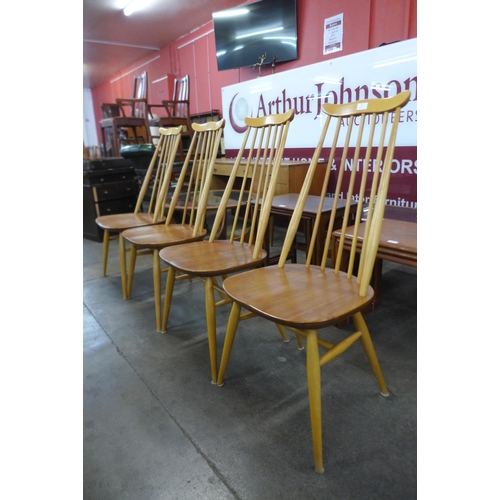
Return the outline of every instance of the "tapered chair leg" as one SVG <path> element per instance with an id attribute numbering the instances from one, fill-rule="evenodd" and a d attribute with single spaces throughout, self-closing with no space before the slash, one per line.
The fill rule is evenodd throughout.
<path id="1" fill-rule="evenodd" d="M 154 288 L 155 313 L 156 319 L 156 326 L 157 332 L 161 333 L 165 333 L 161 328 L 161 266 L 159 254 L 159 250 L 155 249 L 153 252 L 153 266 Z"/>
<path id="2" fill-rule="evenodd" d="M 307 366 L 307 373 L 309 397 L 310 410 L 312 434 L 315 466 L 316 473 L 324 473 L 322 453 L 322 430 L 321 397 L 321 382 L 319 356 L 317 334 L 315 330 L 307 330 L 307 350 L 306 354 Z"/>
<path id="3" fill-rule="evenodd" d="M 168 321 L 170 309 L 172 301 L 174 287 L 176 279 L 176 275 L 177 271 L 173 268 L 169 266 L 167 277 L 165 295 L 163 313 L 161 329 L 162 332 L 166 332 Z"/>
<path id="4" fill-rule="evenodd" d="M 219 370 L 217 382 L 217 386 L 223 386 L 225 373 L 232 348 L 239 321 L 241 309 L 241 306 L 235 302 L 233 302 L 232 308 L 229 316 L 227 328 L 221 360 Z"/>
<path id="5" fill-rule="evenodd" d="M 389 394 L 381 369 L 370 335 L 362 314 L 359 312 L 353 315 L 353 320 L 356 327 L 362 334 L 360 338 L 363 347 L 378 383 L 382 396 L 388 396 Z"/>
<path id="6" fill-rule="evenodd" d="M 283 326 L 279 324 L 276 323 L 276 326 L 282 338 L 283 342 L 289 342 L 289 339 L 287 335 Z"/>
<path id="7" fill-rule="evenodd" d="M 127 264 L 126 259 L 126 251 L 125 240 L 120 231 L 119 238 L 119 249 L 120 265 L 121 277 L 122 287 L 123 299 L 126 301 L 128 297 L 127 292 L 127 273 L 126 268 Z"/>
<path id="8" fill-rule="evenodd" d="M 127 284 L 127 298 L 130 298 L 134 275 L 135 273 L 135 268 L 137 252 L 137 248 L 134 244 L 130 247 L 129 266 L 129 270 Z"/>
<path id="9" fill-rule="evenodd" d="M 106 277 L 107 269 L 108 252 L 109 248 L 109 239 L 110 235 L 108 230 L 104 230 L 103 239 L 103 252 L 102 271 L 102 275 Z"/>
<path id="10" fill-rule="evenodd" d="M 206 311 L 206 315 L 208 335 L 209 352 L 212 378 L 212 383 L 216 385 L 217 379 L 217 353 L 216 330 L 216 319 L 214 290 L 212 277 L 205 280 L 205 291 Z"/>

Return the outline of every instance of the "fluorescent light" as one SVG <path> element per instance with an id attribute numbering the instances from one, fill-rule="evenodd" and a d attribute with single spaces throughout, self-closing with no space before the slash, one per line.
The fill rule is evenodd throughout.
<path id="1" fill-rule="evenodd" d="M 129 2 L 123 10 L 123 12 L 125 16 L 129 16 L 135 12 L 140 10 L 146 7 L 151 1 L 152 0 L 131 0 L 133 1 Z"/>

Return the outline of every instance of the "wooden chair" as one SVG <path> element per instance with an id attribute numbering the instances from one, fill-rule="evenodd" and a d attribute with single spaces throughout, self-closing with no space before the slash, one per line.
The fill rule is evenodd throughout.
<path id="1" fill-rule="evenodd" d="M 376 378 L 382 395 L 387 396 L 388 392 L 369 333 L 361 312 L 372 299 L 374 291 L 369 284 L 376 255 L 389 181 L 400 111 L 410 98 L 409 90 L 390 98 L 367 100 L 337 105 L 328 103 L 322 106 L 325 123 L 287 232 L 278 264 L 246 272 L 228 278 L 223 282 L 224 290 L 233 301 L 224 344 L 217 384 L 222 385 L 239 320 L 250 315 L 263 317 L 296 333 L 298 345 L 302 348 L 302 338 L 306 339 L 306 361 L 315 466 L 316 473 L 323 473 L 320 367 L 341 354 L 359 338 Z M 367 226 L 364 236 L 358 277 L 352 275 L 355 252 L 354 244 L 347 273 L 339 271 L 340 259 L 330 268 L 326 267 L 334 217 L 330 221 L 321 265 L 310 265 L 320 219 L 318 215 L 313 230 L 313 235 L 305 264 L 284 264 L 292 245 L 319 158 L 329 154 L 328 165 L 335 165 L 326 171 L 322 188 L 322 201 L 328 192 L 330 171 L 335 177 L 333 215 L 339 199 L 347 200 L 341 232 L 345 233 L 353 200 L 364 200 L 369 204 Z M 353 319 L 356 331 L 352 333 L 344 333 L 344 339 L 337 343 L 318 337 L 317 330 L 332 326 L 349 317 Z M 357 203 L 354 227 L 356 238 L 364 203 Z M 338 255 L 341 256 L 344 239 L 342 235 Z M 250 312 L 241 316 L 242 308 Z M 320 356 L 319 348 L 327 350 Z"/>
<path id="2" fill-rule="evenodd" d="M 127 250 L 122 235 L 123 231 L 130 228 L 155 224 L 162 224 L 165 220 L 164 210 L 166 192 L 165 187 L 170 185 L 174 161 L 180 140 L 181 134 L 181 127 L 160 130 L 160 139 L 143 180 L 135 208 L 133 213 L 117 214 L 99 216 L 95 222 L 104 230 L 103 241 L 103 253 L 102 274 L 106 276 L 110 234 L 118 233 L 120 258 L 120 265 L 122 284 L 123 298 L 127 300 L 126 255 Z M 146 202 L 148 203 L 147 211 L 142 211 Z"/>
<path id="3" fill-rule="evenodd" d="M 134 77 L 134 89 L 132 98 L 117 98 L 115 105 L 108 103 L 103 103 L 101 106 L 104 118 L 100 122 L 101 133 L 104 150 L 104 156 L 108 156 L 108 134 L 111 134 L 111 156 L 115 157 L 119 157 L 120 143 L 133 144 L 141 142 L 145 143 L 150 142 L 150 128 L 148 118 L 148 76 L 146 71 L 141 75 Z M 116 111 L 117 107 L 119 111 L 118 117 Z"/>
<path id="4" fill-rule="evenodd" d="M 190 95 L 189 74 L 183 77 L 174 79 L 174 86 L 173 95 L 171 100 L 163 100 L 161 104 L 149 104 L 149 110 L 150 116 L 149 121 L 152 131 L 157 127 L 182 126 L 182 137 L 179 149 L 178 160 L 183 161 L 193 135 L 193 130 L 191 124 L 189 102 L 190 104 Z M 163 109 L 161 110 L 166 112 L 166 116 L 161 116 L 157 118 L 153 117 L 153 109 L 159 107 Z M 155 140 L 157 136 L 151 131 L 152 139 Z"/>
<path id="5" fill-rule="evenodd" d="M 225 121 L 223 119 L 218 122 L 213 122 L 202 124 L 193 124 L 194 134 L 174 191 L 173 195 L 167 199 L 168 207 L 167 217 L 164 224 L 127 230 L 123 234 L 124 239 L 131 243 L 130 262 L 127 289 L 127 295 L 130 296 L 133 281 L 136 257 L 139 252 L 153 254 L 153 271 L 155 302 L 156 328 L 160 332 L 161 320 L 161 271 L 159 253 L 160 249 L 168 246 L 197 241 L 203 239 L 207 232 L 204 226 L 205 214 L 212 175 Z M 174 223 L 176 214 L 181 216 L 180 223 Z M 165 197 L 165 193 L 159 195 Z"/>
<path id="6" fill-rule="evenodd" d="M 294 109 L 286 113 L 255 118 L 245 118 L 247 129 L 241 147 L 219 205 L 209 239 L 181 247 L 171 247 L 162 249 L 159 255 L 169 268 L 166 287 L 164 311 L 161 332 L 166 330 L 171 303 L 176 273 L 181 272 L 205 282 L 206 313 L 212 382 L 216 384 L 217 364 L 216 337 L 216 307 L 230 302 L 224 292 L 220 280 L 225 278 L 229 274 L 263 265 L 267 255 L 263 248 L 264 238 L 270 215 L 271 203 L 275 190 L 289 126 L 294 117 Z M 227 214 L 227 209 L 231 199 L 235 202 L 233 219 L 229 239 L 217 239 Z M 236 187 L 236 179 L 241 167 L 245 168 L 240 187 Z M 220 300 L 216 303 L 215 296 L 216 291 L 220 296 Z"/>

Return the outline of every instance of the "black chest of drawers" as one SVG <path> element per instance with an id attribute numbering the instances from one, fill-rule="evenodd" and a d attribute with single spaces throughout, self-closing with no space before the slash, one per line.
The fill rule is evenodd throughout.
<path id="1" fill-rule="evenodd" d="M 103 231 L 95 224 L 95 219 L 100 216 L 121 213 L 130 213 L 134 211 L 138 193 L 135 170 L 129 161 L 121 159 L 103 159 L 94 161 L 84 161 L 83 182 L 83 237 L 96 241 L 103 241 Z"/>

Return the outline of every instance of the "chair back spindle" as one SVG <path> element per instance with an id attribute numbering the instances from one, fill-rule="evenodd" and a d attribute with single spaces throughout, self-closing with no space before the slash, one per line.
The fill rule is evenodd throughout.
<path id="1" fill-rule="evenodd" d="M 261 252 L 270 215 L 272 199 L 275 192 L 279 170 L 282 159 L 289 126 L 294 117 L 294 110 L 292 109 L 285 113 L 255 118 L 246 117 L 245 121 L 247 128 L 239 152 L 235 161 L 216 214 L 209 241 L 213 242 L 219 236 L 221 227 L 225 220 L 228 202 L 231 200 L 236 203 L 233 212 L 233 222 L 230 229 L 229 242 L 241 244 L 245 243 L 253 247 L 253 258 L 257 259 Z M 238 178 L 239 186 L 235 183 Z"/>
<path id="2" fill-rule="evenodd" d="M 323 156 L 325 149 L 328 150 L 328 164 L 331 168 L 327 169 L 323 179 L 318 211 L 314 225 L 305 265 L 310 266 L 319 229 L 321 212 L 329 186 L 333 183 L 333 205 L 326 232 L 326 239 L 320 267 L 325 268 L 334 229 L 334 224 L 339 215 L 338 210 L 342 208 L 341 200 L 346 202 L 342 214 L 342 224 L 336 261 L 331 263 L 337 274 L 340 270 L 341 260 L 346 238 L 345 233 L 348 226 L 354 224 L 353 241 L 357 241 L 359 227 L 364 209 L 368 208 L 357 279 L 360 286 L 360 296 L 366 296 L 375 261 L 388 189 L 397 131 L 401 109 L 410 99 L 410 91 L 404 91 L 391 98 L 362 100 L 345 104 L 324 103 L 322 109 L 326 117 L 322 132 L 298 199 L 285 239 L 278 266 L 283 268 L 294 240 L 319 159 Z M 347 273 L 350 278 L 354 271 L 356 252 L 356 244 L 351 244 Z M 331 182 L 331 175 L 336 176 Z"/>
<path id="3" fill-rule="evenodd" d="M 156 147 L 149 167 L 143 180 L 135 208 L 134 213 L 138 213 L 141 210 L 147 194 L 150 193 L 149 203 L 147 213 L 153 215 L 153 221 L 155 222 L 164 215 L 165 208 L 165 199 L 166 191 L 161 192 L 162 186 L 170 184 L 175 157 L 180 140 L 182 127 L 175 127 L 177 128 L 160 129 L 160 140 Z"/>
<path id="4" fill-rule="evenodd" d="M 175 213 L 180 214 L 181 224 L 193 227 L 193 234 L 200 234 L 204 227 L 205 215 L 212 175 L 225 122 L 223 118 L 221 121 L 202 124 L 193 123 L 193 138 L 190 144 L 189 149 L 176 182 L 175 188 L 169 197 L 168 193 L 171 186 L 163 183 L 159 198 L 167 201 L 168 209 L 165 224 L 170 225 Z"/>

